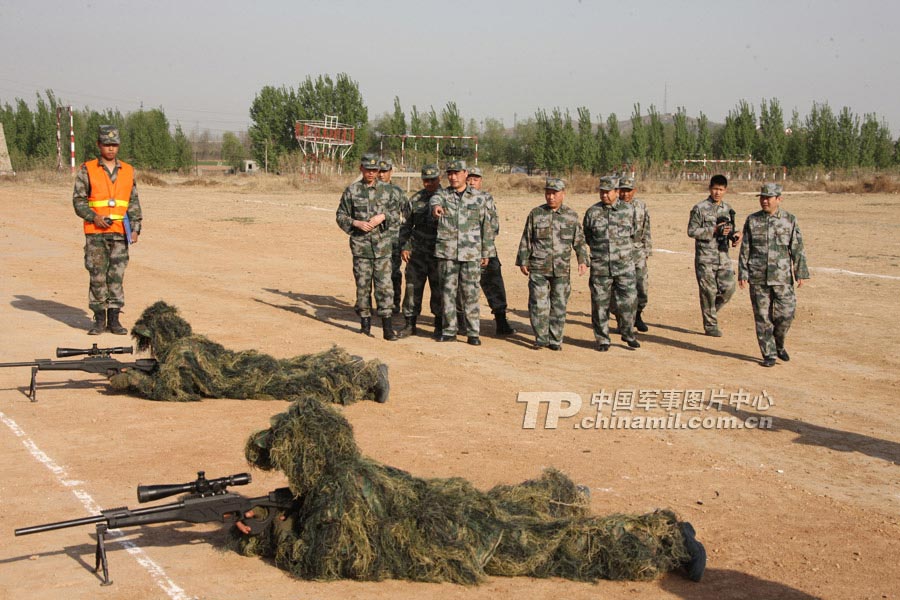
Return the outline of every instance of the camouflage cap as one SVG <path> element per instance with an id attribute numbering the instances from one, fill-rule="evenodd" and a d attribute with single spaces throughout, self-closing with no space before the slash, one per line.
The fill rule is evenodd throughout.
<path id="1" fill-rule="evenodd" d="M 468 169 L 468 175 L 471 176 L 483 177 L 483 173 L 482 169 L 476 166 L 474 166 Z"/>
<path id="2" fill-rule="evenodd" d="M 436 179 L 440 178 L 440 171 L 438 165 L 434 164 L 429 164 L 422 167 L 421 172 L 421 177 L 423 180 Z"/>
<path id="3" fill-rule="evenodd" d="M 360 166 L 365 169 L 370 170 L 378 170 L 378 159 L 374 155 L 370 154 L 364 154 L 361 158 L 360 162 Z"/>
<path id="4" fill-rule="evenodd" d="M 759 194 L 757 195 L 760 197 L 777 197 L 782 195 L 783 187 L 775 183 L 767 183 L 762 186 Z"/>
<path id="5" fill-rule="evenodd" d="M 618 178 L 614 176 L 605 176 L 600 178 L 600 184 L 599 189 L 602 191 L 610 191 L 614 190 L 618 188 L 619 182 Z"/>
<path id="6" fill-rule="evenodd" d="M 630 190 L 635 188 L 635 178 L 631 176 L 624 176 L 619 179 L 618 186 L 621 189 L 628 189 Z"/>
<path id="7" fill-rule="evenodd" d="M 389 171 L 393 169 L 393 165 L 391 159 L 383 159 L 378 162 L 378 167 L 379 171 Z"/>
<path id="8" fill-rule="evenodd" d="M 112 125 L 100 125 L 98 129 L 98 142 L 104 145 L 120 145 L 120 137 L 118 128 Z"/>
<path id="9" fill-rule="evenodd" d="M 545 190 L 561 191 L 565 190 L 565 183 L 562 179 L 556 178 L 547 178 L 545 184 Z"/>
<path id="10" fill-rule="evenodd" d="M 454 160 L 449 162 L 446 168 L 446 172 L 466 171 L 468 170 L 465 160 Z"/>

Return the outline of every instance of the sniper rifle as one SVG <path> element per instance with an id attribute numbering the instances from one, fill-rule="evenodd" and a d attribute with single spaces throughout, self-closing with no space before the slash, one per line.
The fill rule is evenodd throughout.
<path id="1" fill-rule="evenodd" d="M 228 486 L 247 485 L 252 479 L 248 472 L 215 479 L 206 479 L 204 471 L 199 471 L 195 481 L 182 484 L 144 485 L 137 486 L 138 501 L 142 503 L 157 500 L 181 493 L 187 493 L 179 502 L 136 509 L 124 507 L 102 510 L 100 515 L 16 529 L 15 536 L 25 535 L 89 524 L 96 524 L 95 574 L 102 569 L 102 586 L 110 585 L 105 544 L 107 530 L 158 523 L 179 521 L 193 523 L 217 522 L 230 523 L 241 521 L 249 527 L 251 535 L 262 533 L 278 512 L 289 509 L 296 503 L 293 494 L 288 487 L 276 489 L 264 496 L 249 498 L 227 490 Z M 278 510 L 267 510 L 264 518 L 245 517 L 248 511 L 260 507 Z"/>
<path id="2" fill-rule="evenodd" d="M 121 362 L 110 355 L 117 354 L 133 354 L 133 347 L 121 347 L 99 348 L 96 343 L 89 349 L 67 348 L 56 348 L 56 354 L 57 358 L 85 355 L 87 357 L 79 360 L 56 361 L 51 359 L 36 359 L 30 362 L 20 362 L 0 363 L 0 368 L 11 367 L 32 367 L 32 372 L 28 395 L 32 402 L 36 402 L 36 375 L 38 371 L 46 370 L 65 371 L 81 371 L 103 375 L 107 377 L 132 369 L 136 369 L 148 373 L 155 371 L 158 365 L 156 359 L 141 359 L 128 363 Z"/>

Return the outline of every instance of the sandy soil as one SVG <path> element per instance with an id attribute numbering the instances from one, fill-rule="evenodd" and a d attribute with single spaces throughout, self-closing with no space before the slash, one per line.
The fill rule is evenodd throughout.
<path id="1" fill-rule="evenodd" d="M 94 535 L 90 526 L 15 538 L 16 527 L 86 516 L 102 508 L 136 505 L 136 485 L 188 481 L 202 468 L 211 477 L 245 471 L 243 441 L 287 406 L 281 402 L 218 400 L 181 404 L 156 403 L 108 393 L 104 379 L 81 373 L 40 372 L 37 403 L 27 399 L 28 369 L 0 369 L 0 449 L 5 457 L 0 487 L 0 597 L 7 598 L 445 598 L 895 598 L 900 587 L 900 488 L 897 377 L 900 366 L 900 198 L 890 195 L 787 194 L 783 207 L 799 216 L 813 277 L 799 292 L 799 309 L 788 343 L 792 361 L 761 369 L 748 294 L 740 289 L 721 315 L 725 338 L 703 337 L 686 222 L 691 205 L 705 196 L 701 185 L 696 194 L 642 196 L 650 205 L 656 251 L 651 260 L 651 300 L 645 316 L 651 327 L 634 353 L 617 341 L 606 355 L 593 351 L 586 277 L 574 281 L 563 353 L 532 351 L 525 278 L 512 266 L 524 215 L 541 197 L 498 197 L 503 227 L 498 241 L 517 336 L 497 340 L 490 319 L 482 322 L 483 346 L 432 343 L 430 318 L 423 318 L 422 336 L 393 343 L 358 335 L 347 237 L 333 223 L 337 194 L 287 192 L 243 193 L 238 188 L 142 187 L 146 227 L 127 270 L 125 325 L 158 298 L 177 305 L 196 330 L 234 349 L 253 348 L 282 357 L 340 346 L 391 365 L 392 397 L 388 404 L 363 403 L 344 409 L 366 454 L 426 477 L 465 476 L 482 488 L 534 478 L 546 465 L 559 468 L 592 489 L 592 509 L 598 514 L 669 507 L 694 524 L 710 555 L 706 577 L 697 585 L 675 574 L 647 583 L 492 578 L 479 587 L 389 582 L 296 582 L 268 563 L 222 550 L 222 527 L 177 523 L 128 529 L 108 546 L 113 585 L 101 588 L 92 572 Z M 126 337 L 88 338 L 87 275 L 82 266 L 83 234 L 70 206 L 71 183 L 27 185 L 0 181 L 2 362 L 53 357 L 56 346 L 123 345 Z M 578 428 L 582 417 L 597 413 L 588 400 L 600 390 L 698 390 L 771 397 L 772 429 L 607 430 Z M 584 399 L 580 413 L 547 430 L 542 410 L 536 429 L 524 429 L 519 392 L 571 392 Z M 255 473 L 252 485 L 234 490 L 257 496 L 284 483 L 280 476 Z M 757 206 L 753 195 L 730 194 L 740 222 Z M 747 416 L 727 405 L 723 411 L 684 412 L 682 416 Z M 576 195 L 567 200 L 581 214 L 596 198 Z M 660 408 L 631 414 L 667 415 Z"/>

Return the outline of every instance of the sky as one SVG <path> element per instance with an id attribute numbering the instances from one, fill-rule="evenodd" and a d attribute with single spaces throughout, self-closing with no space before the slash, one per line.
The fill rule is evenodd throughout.
<path id="1" fill-rule="evenodd" d="M 787 122 L 795 108 L 804 117 L 814 102 L 827 103 L 837 112 L 846 105 L 859 115 L 872 112 L 887 120 L 895 137 L 900 133 L 900 3 L 889 1 L 684 1 L 680 0 L 615 2 L 579 0 L 496 2 L 489 0 L 271 1 L 69 0 L 0 0 L 0 104 L 21 98 L 33 105 L 35 94 L 51 88 L 62 102 L 80 108 L 132 110 L 162 107 L 172 124 L 180 123 L 186 132 L 207 129 L 214 135 L 245 130 L 250 125 L 249 106 L 264 85 L 297 87 L 306 77 L 345 72 L 358 83 L 371 119 L 392 110 L 395 95 L 407 113 L 413 104 L 422 112 L 455 100 L 464 119 L 500 118 L 508 127 L 541 109 L 588 107 L 595 119 L 616 113 L 620 121 L 630 118 L 635 103 L 669 113 L 682 105 L 693 118 L 701 112 L 720 123 L 742 98 L 758 111 L 761 100 L 779 99 Z"/>

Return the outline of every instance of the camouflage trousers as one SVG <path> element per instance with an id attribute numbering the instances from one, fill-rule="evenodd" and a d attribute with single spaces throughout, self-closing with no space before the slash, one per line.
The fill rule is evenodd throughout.
<path id="1" fill-rule="evenodd" d="M 768 285 L 751 283 L 749 291 L 754 314 L 756 334 L 758 342 L 763 358 L 775 358 L 778 349 L 783 349 L 786 335 L 794 318 L 796 306 L 796 297 L 793 285 Z"/>
<path id="2" fill-rule="evenodd" d="M 589 284 L 591 293 L 592 313 L 592 325 L 596 341 L 601 344 L 609 345 L 610 341 L 608 324 L 612 299 L 615 298 L 617 310 L 619 314 L 619 329 L 623 339 L 634 339 L 634 333 L 633 329 L 636 311 L 637 296 L 635 275 L 633 271 L 626 274 L 617 276 L 599 275 L 592 268 Z"/>
<path id="3" fill-rule="evenodd" d="M 353 256 L 353 271 L 356 283 L 356 300 L 355 311 L 361 317 L 370 317 L 372 313 L 372 301 L 371 297 L 373 286 L 377 309 L 377 314 L 382 317 L 391 317 L 394 302 L 391 278 L 391 256 L 376 258 L 357 257 Z"/>
<path id="4" fill-rule="evenodd" d="M 570 277 L 557 277 L 531 273 L 529 277 L 529 299 L 528 304 L 530 321 L 534 331 L 536 344 L 541 345 L 561 345 L 563 340 L 563 331 L 565 323 L 567 303 L 571 292 Z"/>
<path id="5" fill-rule="evenodd" d="M 441 290 L 438 269 L 438 260 L 429 253 L 412 251 L 405 270 L 406 284 L 402 310 L 404 317 L 418 317 L 421 313 L 424 289 L 427 280 L 429 285 L 430 295 L 430 310 L 433 315 L 438 316 L 442 313 Z"/>
<path id="6" fill-rule="evenodd" d="M 104 311 L 108 308 L 122 308 L 125 301 L 123 283 L 125 271 L 129 260 L 128 245 L 123 235 L 117 234 L 91 234 L 85 236 L 84 259 L 85 267 L 90 274 L 89 293 L 89 308 L 94 312 Z"/>
<path id="7" fill-rule="evenodd" d="M 714 331 L 718 328 L 717 313 L 733 296 L 736 286 L 735 274 L 730 262 L 719 264 L 709 264 L 695 263 L 695 271 L 699 289 L 700 304 L 704 328 L 706 332 Z"/>
<path id="8" fill-rule="evenodd" d="M 403 287 L 402 280 L 403 275 L 401 269 L 402 264 L 401 251 L 399 243 L 395 243 L 392 250 L 391 261 L 391 278 L 393 291 L 394 307 L 398 309 L 400 308 Z"/>
<path id="9" fill-rule="evenodd" d="M 637 312 L 643 311 L 648 302 L 648 291 L 649 277 L 646 256 L 635 261 L 635 270 L 637 301 L 636 308 Z M 616 316 L 617 321 L 621 321 L 621 316 L 617 308 L 615 296 L 613 296 L 611 302 L 610 312 Z"/>
<path id="10" fill-rule="evenodd" d="M 458 293 L 462 296 L 462 306 L 465 317 L 466 335 L 478 337 L 480 331 L 479 284 L 481 273 L 480 261 L 459 261 L 448 259 L 438 259 L 438 268 L 442 294 L 443 334 L 447 336 L 455 336 L 458 331 L 458 321 L 455 301 Z"/>
<path id="11" fill-rule="evenodd" d="M 501 264 L 498 257 L 490 257 L 488 265 L 483 268 L 481 272 L 480 285 L 490 307 L 492 313 L 505 312 L 507 309 L 507 300 L 505 286 L 501 270 Z"/>

